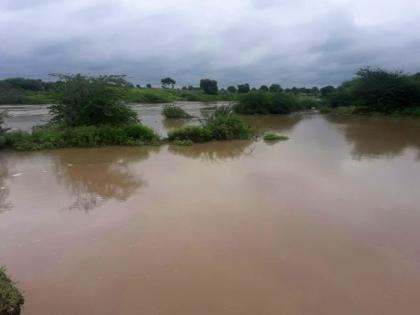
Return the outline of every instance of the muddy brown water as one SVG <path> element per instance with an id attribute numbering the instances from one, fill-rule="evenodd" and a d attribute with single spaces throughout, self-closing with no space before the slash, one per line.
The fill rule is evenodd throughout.
<path id="1" fill-rule="evenodd" d="M 274 130 L 290 137 L 289 141 L 272 144 L 260 140 L 211 143 L 186 147 L 169 146 L 132 148 L 113 147 L 90 149 L 68 149 L 30 153 L 0 152 L 0 264 L 6 265 L 9 272 L 24 292 L 26 300 L 23 314 L 148 314 L 169 315 L 342 314 L 419 314 L 420 307 L 420 121 L 384 118 L 337 118 L 318 115 L 246 118 L 252 125 L 261 130 Z M 163 132 L 178 122 L 166 122 L 151 113 L 149 122 Z"/>

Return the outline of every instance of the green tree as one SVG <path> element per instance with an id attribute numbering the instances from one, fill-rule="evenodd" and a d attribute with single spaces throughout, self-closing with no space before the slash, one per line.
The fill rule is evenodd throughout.
<path id="1" fill-rule="evenodd" d="M 335 91 L 335 87 L 334 87 L 330 85 L 323 87 L 320 89 L 320 91 L 322 97 L 326 97 L 327 96 Z"/>
<path id="2" fill-rule="evenodd" d="M 236 87 L 234 86 L 229 86 L 227 89 L 228 91 L 232 93 L 236 93 L 237 91 Z"/>
<path id="3" fill-rule="evenodd" d="M 241 84 L 237 86 L 237 89 L 238 93 L 248 93 L 250 91 L 250 87 L 249 84 L 245 83 L 247 84 Z"/>
<path id="4" fill-rule="evenodd" d="M 110 124 L 113 125 L 119 125 L 137 122 L 137 114 L 126 105 L 123 101 L 127 88 L 129 85 L 123 76 L 116 75 L 94 76 L 85 76 L 80 74 L 72 75 L 66 75 L 56 74 L 58 91 L 58 102 L 48 108 L 52 117 L 51 123 L 69 127 Z"/>
<path id="5" fill-rule="evenodd" d="M 262 85 L 259 89 L 261 91 L 263 91 L 268 92 L 269 90 L 269 89 L 266 85 Z"/>
<path id="6" fill-rule="evenodd" d="M 150 89 L 151 87 L 152 89 L 152 86 L 149 82 L 147 85 L 146 83 L 146 88 Z"/>
<path id="7" fill-rule="evenodd" d="M 200 82 L 200 89 L 201 89 L 207 94 L 214 95 L 218 93 L 218 85 L 217 81 L 209 79 L 201 79 Z"/>
<path id="8" fill-rule="evenodd" d="M 161 81 L 162 87 L 167 88 L 170 86 L 171 86 L 173 90 L 175 83 L 176 85 L 176 81 L 173 79 L 169 77 L 168 77 L 161 79 Z"/>
<path id="9" fill-rule="evenodd" d="M 278 84 L 271 84 L 269 88 L 269 91 L 272 92 L 281 92 L 283 91 L 282 87 Z"/>

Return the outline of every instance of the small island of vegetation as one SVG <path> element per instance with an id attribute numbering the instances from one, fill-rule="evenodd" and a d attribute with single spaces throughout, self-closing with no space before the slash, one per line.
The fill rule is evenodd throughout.
<path id="1" fill-rule="evenodd" d="M 0 315 L 19 315 L 21 311 L 21 308 L 24 303 L 24 299 L 23 296 L 16 286 L 14 282 L 7 276 L 5 268 L 0 267 Z"/>

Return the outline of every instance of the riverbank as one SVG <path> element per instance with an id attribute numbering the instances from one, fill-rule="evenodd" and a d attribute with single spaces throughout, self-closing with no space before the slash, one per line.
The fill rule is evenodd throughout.
<path id="1" fill-rule="evenodd" d="M 24 303 L 24 299 L 22 294 L 16 286 L 14 282 L 10 279 L 6 273 L 6 269 L 0 266 L 0 315 L 19 315 L 21 311 L 21 308 Z"/>

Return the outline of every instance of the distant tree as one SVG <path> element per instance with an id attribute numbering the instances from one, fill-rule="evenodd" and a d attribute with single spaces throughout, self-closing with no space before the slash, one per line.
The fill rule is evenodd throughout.
<path id="1" fill-rule="evenodd" d="M 173 90 L 175 83 L 176 85 L 176 81 L 173 79 L 169 77 L 168 77 L 161 79 L 161 81 L 162 87 L 166 88 L 170 86 L 171 86 Z"/>
<path id="2" fill-rule="evenodd" d="M 259 89 L 261 91 L 263 91 L 268 92 L 269 90 L 269 89 L 266 85 L 262 85 Z"/>
<path id="3" fill-rule="evenodd" d="M 152 88 L 152 86 L 149 82 L 147 85 L 146 83 L 146 88 L 150 88 L 148 89 Z"/>
<path id="4" fill-rule="evenodd" d="M 200 88 L 207 94 L 215 95 L 218 91 L 218 85 L 217 81 L 209 79 L 201 79 L 200 82 Z"/>
<path id="5" fill-rule="evenodd" d="M 141 85 L 137 84 L 136 83 L 136 88 L 140 89 L 141 87 Z"/>
<path id="6" fill-rule="evenodd" d="M 318 96 L 320 92 L 318 87 L 315 86 L 311 88 L 311 94 L 315 96 Z"/>
<path id="7" fill-rule="evenodd" d="M 229 86 L 227 89 L 228 91 L 232 93 L 236 93 L 237 90 L 235 86 Z"/>
<path id="8" fill-rule="evenodd" d="M 335 87 L 334 87 L 330 85 L 323 87 L 320 89 L 320 91 L 322 97 L 326 97 L 327 96 L 335 91 Z"/>
<path id="9" fill-rule="evenodd" d="M 187 88 L 188 87 L 184 86 L 183 85 L 182 90 L 187 90 Z"/>
<path id="10" fill-rule="evenodd" d="M 45 85 L 45 84 L 42 80 L 38 79 L 34 80 L 35 79 L 15 78 L 4 79 L 5 82 L 9 83 L 11 87 L 15 88 L 19 88 L 24 90 L 28 90 L 37 91 L 44 89 Z"/>
<path id="11" fill-rule="evenodd" d="M 238 93 L 248 93 L 250 91 L 250 87 L 249 84 L 245 83 L 247 84 L 241 84 L 237 86 L 237 89 Z"/>
<path id="12" fill-rule="evenodd" d="M 189 89 L 187 90 L 194 90 L 194 87 L 191 85 L 190 84 L 187 88 Z"/>
<path id="13" fill-rule="evenodd" d="M 84 76 L 80 74 L 72 75 L 66 75 L 56 74 L 55 77 L 58 78 L 57 86 L 58 92 L 58 102 L 48 108 L 52 117 L 51 122 L 62 126 L 69 127 L 110 124 L 111 125 L 119 125 L 137 122 L 137 114 L 123 102 L 126 93 L 126 89 L 130 86 L 123 76 L 118 75 L 90 76 Z"/>
<path id="14" fill-rule="evenodd" d="M 271 84 L 269 88 L 270 92 L 281 92 L 283 91 L 282 87 L 278 84 Z"/>

